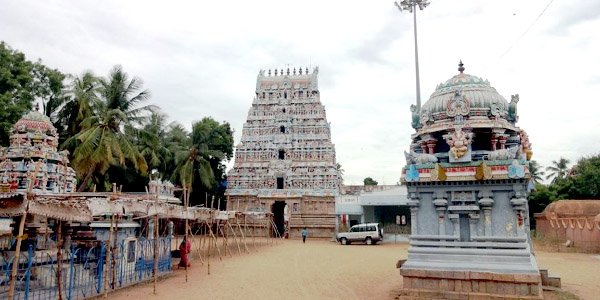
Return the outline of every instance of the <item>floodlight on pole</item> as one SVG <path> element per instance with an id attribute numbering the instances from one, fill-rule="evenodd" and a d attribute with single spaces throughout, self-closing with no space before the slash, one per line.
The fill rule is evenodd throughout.
<path id="1" fill-rule="evenodd" d="M 404 0 L 399 3 L 398 2 L 394 2 L 395 5 L 401 12 L 405 10 L 413 14 L 414 30 L 415 61 L 416 81 L 416 95 L 417 101 L 416 105 L 418 114 L 420 111 L 421 106 L 420 83 L 419 75 L 418 52 L 417 34 L 416 11 L 417 6 L 421 11 L 431 3 L 427 0 Z"/>

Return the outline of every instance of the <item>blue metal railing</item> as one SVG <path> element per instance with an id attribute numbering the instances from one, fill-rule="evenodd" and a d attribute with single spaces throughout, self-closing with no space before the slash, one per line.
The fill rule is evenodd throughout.
<path id="1" fill-rule="evenodd" d="M 139 239 L 126 239 L 114 248 L 109 259 L 110 264 L 106 266 L 106 259 L 107 251 L 105 243 L 99 243 L 95 246 L 90 248 L 78 248 L 74 247 L 63 253 L 63 257 L 60 262 L 61 283 L 60 292 L 63 298 L 68 300 L 83 299 L 101 294 L 105 291 L 123 287 L 152 278 L 153 274 L 154 248 L 154 240 Z M 19 256 L 13 300 L 56 299 L 60 296 L 57 277 L 59 267 L 56 250 L 34 250 L 31 244 L 26 252 Z M 8 299 L 8 293 L 14 256 L 10 257 L 5 253 L 0 254 L 0 299 Z M 171 241 L 169 237 L 158 238 L 158 275 L 171 272 Z"/>

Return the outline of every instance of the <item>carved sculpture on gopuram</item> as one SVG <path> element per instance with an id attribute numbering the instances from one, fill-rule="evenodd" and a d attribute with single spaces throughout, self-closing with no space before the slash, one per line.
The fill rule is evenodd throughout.
<path id="1" fill-rule="evenodd" d="M 325 107 L 321 104 L 318 86 L 318 67 L 310 73 L 308 68 L 278 69 L 258 72 L 255 95 L 242 130 L 241 142 L 236 146 L 234 166 L 228 173 L 227 202 L 227 209 L 244 211 L 265 210 L 274 214 L 274 222 L 278 231 L 273 230 L 272 235 L 283 234 L 287 229 L 289 236 L 299 236 L 302 228 L 306 226 L 312 236 L 331 237 L 335 230 L 335 197 L 339 192 L 341 181 L 336 165 L 335 148 L 331 141 L 330 126 L 326 118 Z"/>
<path id="2" fill-rule="evenodd" d="M 461 127 L 456 127 L 456 129 L 450 134 L 443 136 L 450 147 L 450 151 L 452 156 L 454 160 L 458 160 L 462 158 L 468 151 L 468 147 L 471 143 L 473 134 L 470 132 L 464 132 Z"/>
<path id="3" fill-rule="evenodd" d="M 541 299 L 541 278 L 531 244 L 527 198 L 531 175 L 528 168 L 531 157 L 531 144 L 525 131 L 515 125 L 517 96 L 512 96 L 511 104 L 493 88 L 488 81 L 465 73 L 461 62 L 458 74 L 439 85 L 421 109 L 431 115 L 431 119 L 412 134 L 411 152 L 406 154 L 407 163 L 402 172 L 402 181 L 406 184 L 411 210 L 411 234 L 407 260 L 402 264 L 400 272 L 403 277 L 403 287 L 398 299 L 506 299 Z"/>
<path id="4" fill-rule="evenodd" d="M 76 176 L 74 170 L 69 166 L 68 151 L 58 151 L 58 134 L 56 129 L 52 124 L 49 118 L 37 111 L 31 111 L 16 122 L 12 129 L 10 137 L 10 146 L 0 150 L 0 192 L 25 192 L 29 189 L 34 193 L 58 193 L 73 192 L 76 188 Z"/>

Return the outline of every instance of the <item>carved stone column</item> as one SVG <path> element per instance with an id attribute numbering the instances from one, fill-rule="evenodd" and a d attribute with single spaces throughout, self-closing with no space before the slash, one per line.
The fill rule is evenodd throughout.
<path id="1" fill-rule="evenodd" d="M 507 137 L 505 136 L 499 136 L 498 140 L 499 138 L 500 149 L 505 149 L 506 145 Z"/>
<path id="2" fill-rule="evenodd" d="M 492 134 L 491 143 L 491 150 L 493 151 L 497 150 L 497 145 L 498 139 L 496 135 L 494 134 Z"/>
<path id="3" fill-rule="evenodd" d="M 415 235 L 418 234 L 417 217 L 418 208 L 420 203 L 418 197 L 416 193 L 411 193 L 410 195 L 410 199 L 407 204 L 410 208 L 411 214 L 411 235 Z"/>
<path id="4" fill-rule="evenodd" d="M 491 212 L 494 202 L 494 200 L 490 197 L 492 196 L 491 192 L 487 191 L 481 191 L 479 194 L 480 199 L 478 202 L 483 212 L 484 224 L 484 236 L 492 236 L 493 234 L 492 230 L 492 226 Z"/>
<path id="5" fill-rule="evenodd" d="M 435 140 L 431 140 L 427 142 L 427 144 L 428 152 L 426 153 L 433 154 L 434 154 L 435 144 L 436 146 L 436 142 Z"/>
<path id="6" fill-rule="evenodd" d="M 423 141 L 423 142 L 420 143 L 420 148 L 421 146 L 422 153 L 428 153 L 427 150 L 427 143 Z"/>
<path id="7" fill-rule="evenodd" d="M 436 195 L 437 197 L 433 202 L 434 205 L 438 215 L 438 235 L 446 235 L 445 224 L 445 215 L 448 203 L 448 202 L 444 197 L 440 195 Z"/>
<path id="8" fill-rule="evenodd" d="M 527 199 L 523 196 L 521 192 L 516 192 L 514 197 L 510 201 L 511 205 L 512 205 L 515 212 L 517 229 L 517 236 L 523 236 L 526 234 L 525 227 L 525 216 L 527 213 Z"/>
<path id="9" fill-rule="evenodd" d="M 452 223 L 453 227 L 453 231 L 452 235 L 458 239 L 459 237 L 460 239 L 460 234 L 459 215 L 457 214 L 449 214 L 448 217 Z"/>
<path id="10" fill-rule="evenodd" d="M 469 213 L 469 218 L 470 234 L 470 238 L 475 237 L 479 235 L 477 229 L 477 223 L 478 223 L 480 218 L 480 214 L 475 212 L 470 214 Z"/>

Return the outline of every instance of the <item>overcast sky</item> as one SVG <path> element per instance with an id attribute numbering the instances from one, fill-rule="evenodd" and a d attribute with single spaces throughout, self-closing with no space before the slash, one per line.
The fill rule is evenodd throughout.
<path id="1" fill-rule="evenodd" d="M 120 64 L 131 75 L 140 77 L 152 94 L 151 103 L 159 105 L 170 118 L 190 128 L 192 122 L 207 116 L 230 123 L 235 131 L 235 143 L 239 143 L 241 130 L 251 104 L 258 70 L 286 66 L 319 66 L 321 101 L 325 106 L 338 161 L 343 165 L 345 184 L 362 184 L 362 179 L 369 176 L 383 184 L 394 184 L 399 181 L 401 168 L 405 163 L 402 151 L 408 149 L 411 133 L 409 105 L 415 102 L 414 50 L 412 16 L 406 12 L 400 13 L 391 1 L 330 1 L 318 0 L 288 1 L 17 1 L 3 0 L 0 6 L 0 38 L 32 60 L 41 58 L 46 65 L 76 75 L 88 69 L 105 76 L 113 65 Z M 475 1 L 455 0 L 450 1 L 432 0 L 430 6 L 418 13 L 419 53 L 423 104 L 438 84 L 457 74 L 457 62 L 462 58 L 467 73 L 485 78 L 508 100 L 511 94 L 520 94 L 518 126 L 528 131 L 536 159 L 545 167 L 562 156 L 574 162 L 582 156 L 597 154 L 600 149 L 600 1 L 534 0 Z"/>

